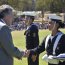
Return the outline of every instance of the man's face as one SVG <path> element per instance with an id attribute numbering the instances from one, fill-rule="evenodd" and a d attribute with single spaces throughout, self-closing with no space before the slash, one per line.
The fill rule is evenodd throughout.
<path id="1" fill-rule="evenodd" d="M 5 17 L 7 21 L 6 23 L 9 25 L 11 25 L 13 21 L 14 17 L 12 10 L 8 15 L 5 16 Z"/>

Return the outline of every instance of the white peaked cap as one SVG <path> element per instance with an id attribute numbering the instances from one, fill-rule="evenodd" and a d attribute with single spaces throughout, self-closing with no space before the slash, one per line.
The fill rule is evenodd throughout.
<path id="1" fill-rule="evenodd" d="M 54 15 L 49 15 L 49 19 L 51 19 L 62 20 L 61 17 L 62 16 Z"/>

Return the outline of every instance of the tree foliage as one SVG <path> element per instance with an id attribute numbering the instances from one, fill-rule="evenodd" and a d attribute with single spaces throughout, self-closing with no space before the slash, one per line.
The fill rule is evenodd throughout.
<path id="1" fill-rule="evenodd" d="M 14 7 L 15 9 L 23 11 L 28 11 L 37 10 L 41 10 L 55 12 L 65 12 L 65 0 L 0 0 L 0 5 L 4 4 L 8 4 Z"/>

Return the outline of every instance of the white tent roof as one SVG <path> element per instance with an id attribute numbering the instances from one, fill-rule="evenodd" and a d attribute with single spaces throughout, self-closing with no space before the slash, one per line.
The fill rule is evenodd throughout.
<path id="1" fill-rule="evenodd" d="M 31 16 L 36 16 L 36 13 L 33 11 L 26 11 L 28 12 L 23 12 L 22 16 L 23 15 L 25 15 L 28 16 L 26 15 Z"/>

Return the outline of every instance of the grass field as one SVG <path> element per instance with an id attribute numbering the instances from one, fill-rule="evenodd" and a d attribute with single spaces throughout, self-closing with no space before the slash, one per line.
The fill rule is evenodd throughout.
<path id="1" fill-rule="evenodd" d="M 25 41 L 24 30 L 22 31 L 13 31 L 12 34 L 14 45 L 19 48 L 26 49 L 25 46 L 26 46 Z M 26 58 L 22 58 L 22 60 L 17 60 L 19 59 L 14 58 L 14 65 L 27 65 L 27 59 Z M 41 43 L 44 37 L 50 33 L 48 30 L 40 30 L 39 33 L 39 37 L 40 43 Z M 44 55 L 44 52 L 40 54 L 39 59 L 39 65 L 47 65 L 47 63 L 42 60 L 42 56 Z M 62 28 L 61 31 L 65 32 L 64 28 L 63 30 Z"/>

